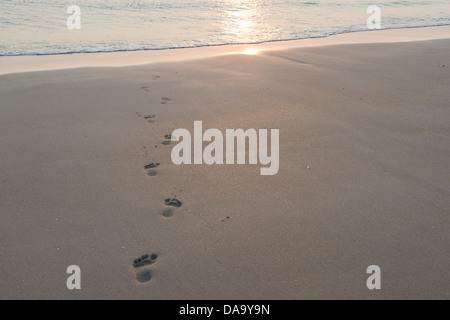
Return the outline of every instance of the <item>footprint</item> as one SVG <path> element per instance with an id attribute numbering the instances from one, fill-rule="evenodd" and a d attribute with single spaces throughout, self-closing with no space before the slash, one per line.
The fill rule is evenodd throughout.
<path id="1" fill-rule="evenodd" d="M 182 206 L 182 202 L 180 201 L 175 197 L 173 198 L 169 198 L 165 199 L 165 205 L 167 206 L 176 207 L 180 207 Z"/>
<path id="2" fill-rule="evenodd" d="M 136 268 L 152 264 L 156 261 L 158 257 L 157 254 L 152 254 L 150 255 L 146 254 L 144 255 L 143 255 L 139 258 L 135 259 L 133 262 L 133 266 Z"/>
<path id="3" fill-rule="evenodd" d="M 161 100 L 161 104 L 167 104 L 170 100 L 171 102 L 171 99 L 167 97 L 162 97 Z"/>
<path id="4" fill-rule="evenodd" d="M 144 169 L 147 170 L 147 175 L 150 176 L 156 176 L 158 172 L 155 170 L 152 169 L 159 167 L 160 163 L 154 163 L 154 162 L 145 166 Z"/>
<path id="5" fill-rule="evenodd" d="M 149 116 L 145 116 L 144 119 L 148 120 L 149 123 L 153 123 L 155 121 L 153 120 L 156 116 L 154 115 L 147 115 Z"/>
<path id="6" fill-rule="evenodd" d="M 161 77 L 158 75 L 154 75 L 152 78 L 152 80 L 157 80 Z"/>
<path id="7" fill-rule="evenodd" d="M 152 277 L 152 272 L 149 270 L 145 270 L 140 272 L 136 274 L 136 280 L 140 283 L 146 283 L 150 281 Z"/>
<path id="8" fill-rule="evenodd" d="M 172 141 L 171 142 L 172 136 L 173 135 L 168 134 L 170 135 L 165 135 L 164 138 L 166 140 L 161 143 L 164 145 L 170 145 Z"/>
<path id="9" fill-rule="evenodd" d="M 164 210 L 163 209 L 162 216 L 166 218 L 171 218 L 174 214 L 174 210 L 169 208 Z"/>
<path id="10" fill-rule="evenodd" d="M 150 91 L 150 86 L 143 86 L 142 85 L 141 90 L 149 92 L 147 91 Z"/>
<path id="11" fill-rule="evenodd" d="M 173 198 L 169 198 L 165 199 L 165 205 L 171 207 L 175 207 L 177 208 L 182 206 L 182 202 L 177 199 L 176 196 Z M 174 209 L 171 208 L 167 208 L 162 211 L 162 216 L 166 218 L 170 218 L 175 215 Z"/>
<path id="12" fill-rule="evenodd" d="M 156 261 L 158 257 L 157 254 L 152 254 L 150 255 L 146 254 L 138 258 L 133 261 L 133 267 L 135 268 L 139 268 L 152 264 Z M 140 283 L 145 283 L 150 281 L 153 275 L 151 270 L 146 269 L 136 273 L 136 280 Z"/>

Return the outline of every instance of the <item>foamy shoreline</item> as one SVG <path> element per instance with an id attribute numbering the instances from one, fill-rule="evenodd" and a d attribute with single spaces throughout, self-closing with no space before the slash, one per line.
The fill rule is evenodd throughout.
<path id="1" fill-rule="evenodd" d="M 0 75 L 13 73 L 91 67 L 120 67 L 142 65 L 153 63 L 199 59 L 235 53 L 244 53 L 249 48 L 260 51 L 277 50 L 345 44 L 386 43 L 432 40 L 450 38 L 450 26 L 437 26 L 439 27 L 410 28 L 379 30 L 348 33 L 340 34 L 327 37 L 285 41 L 268 42 L 259 44 L 231 45 L 225 45 L 205 47 L 157 50 L 149 50 L 114 52 L 64 54 L 29 56 L 8 56 L 0 57 Z"/>

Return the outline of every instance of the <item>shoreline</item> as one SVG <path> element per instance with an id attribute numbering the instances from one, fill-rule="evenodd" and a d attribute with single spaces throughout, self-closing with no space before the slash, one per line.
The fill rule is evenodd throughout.
<path id="1" fill-rule="evenodd" d="M 45 55 L 5 56 L 0 57 L 0 75 L 28 72 L 57 70 L 92 67 L 119 67 L 134 66 L 158 63 L 201 59 L 230 54 L 245 54 L 246 50 L 250 49 L 254 52 L 267 51 L 349 44 L 389 43 L 434 40 L 450 38 L 450 26 L 439 26 L 437 27 L 418 27 L 361 31 L 339 34 L 326 37 L 295 40 L 283 40 L 254 44 L 218 45 L 190 48 L 178 48 L 155 50 L 146 50 L 88 53 L 76 53 Z"/>

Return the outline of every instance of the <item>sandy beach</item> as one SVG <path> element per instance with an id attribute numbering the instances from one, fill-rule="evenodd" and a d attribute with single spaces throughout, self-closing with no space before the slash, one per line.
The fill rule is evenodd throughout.
<path id="1" fill-rule="evenodd" d="M 319 39 L 317 45 L 301 41 L 283 48 L 260 45 L 256 54 L 226 54 L 244 51 L 248 46 L 210 48 L 187 60 L 182 50 L 160 51 L 155 59 L 149 52 L 139 53 L 147 64 L 109 62 L 90 65 L 87 56 L 0 58 L 0 259 L 0 299 L 450 299 L 450 27 L 369 32 L 378 40 L 362 41 L 360 34 L 346 35 L 357 40 L 340 41 Z M 202 121 L 205 129 L 280 129 L 279 170 L 275 176 L 260 176 L 260 165 L 173 165 L 170 152 L 176 143 L 164 138 L 180 127 L 192 131 L 195 120 Z M 366 268 L 372 264 L 381 267 L 382 290 L 368 290 Z M 77 264 L 82 271 L 81 290 L 68 290 L 66 268 Z M 182 206 L 167 206 L 165 199 L 177 198 Z M 52 64 L 52 58 L 59 70 L 34 71 Z M 132 263 L 143 255 L 150 255 L 143 263 Z"/>

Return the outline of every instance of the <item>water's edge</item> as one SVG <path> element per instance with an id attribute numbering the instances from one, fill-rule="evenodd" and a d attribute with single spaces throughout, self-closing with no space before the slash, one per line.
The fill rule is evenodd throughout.
<path id="1" fill-rule="evenodd" d="M 152 51 L 174 50 L 212 47 L 233 46 L 255 45 L 275 43 L 280 42 L 286 42 L 303 40 L 314 39 L 325 39 L 337 35 L 341 35 L 365 32 L 371 32 L 408 29 L 417 29 L 437 27 L 443 27 L 450 26 L 450 23 L 446 24 L 419 26 L 410 26 L 390 28 L 385 28 L 373 30 L 363 30 L 345 31 L 332 33 L 321 36 L 302 37 L 289 39 L 279 39 L 273 40 L 239 43 L 241 42 L 234 43 L 206 44 L 203 45 L 189 46 L 165 47 L 157 48 L 122 49 L 110 50 L 100 50 L 94 51 L 85 50 L 65 52 L 47 53 L 33 53 L 11 54 L 0 54 L 0 58 L 3 57 L 37 56 L 56 56 L 78 54 L 87 54 L 110 53 L 124 53 L 129 52 Z"/>

